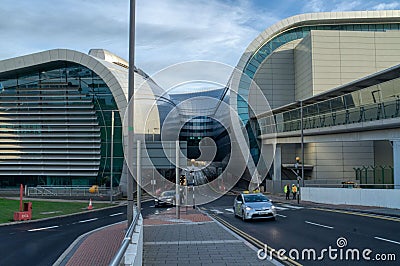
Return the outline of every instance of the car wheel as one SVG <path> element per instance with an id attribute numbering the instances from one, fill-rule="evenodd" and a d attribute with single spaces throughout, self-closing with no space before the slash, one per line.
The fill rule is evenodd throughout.
<path id="1" fill-rule="evenodd" d="M 248 220 L 245 218 L 245 214 L 243 210 L 242 212 L 242 219 L 244 222 Z"/>
<path id="2" fill-rule="evenodd" d="M 270 219 L 273 221 L 276 221 L 276 217 L 274 217 Z"/>
<path id="3" fill-rule="evenodd" d="M 235 210 L 235 207 L 233 207 L 233 212 L 235 217 L 239 217 L 238 216 Z"/>

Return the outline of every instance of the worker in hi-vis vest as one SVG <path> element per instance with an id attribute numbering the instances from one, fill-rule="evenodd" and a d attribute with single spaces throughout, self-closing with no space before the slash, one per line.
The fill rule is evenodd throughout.
<path id="1" fill-rule="evenodd" d="M 297 186 L 294 184 L 292 184 L 292 189 L 293 199 L 296 199 L 297 191 Z"/>

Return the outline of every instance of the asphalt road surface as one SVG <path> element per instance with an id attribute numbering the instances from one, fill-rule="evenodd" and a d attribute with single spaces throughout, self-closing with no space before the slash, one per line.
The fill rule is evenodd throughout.
<path id="1" fill-rule="evenodd" d="M 5 226 L 0 226 L 0 265 L 8 266 L 9 265 L 52 265 L 59 257 L 72 243 L 77 238 L 81 235 L 94 229 L 122 221 L 126 220 L 126 206 L 122 206 L 113 208 L 81 214 L 63 218 L 57 218 L 44 221 L 18 224 Z"/>
<path id="2" fill-rule="evenodd" d="M 239 218 L 235 217 L 232 209 L 234 196 L 226 196 L 204 206 L 207 212 L 214 214 L 251 236 L 256 238 L 275 250 L 284 249 L 286 257 L 291 252 L 292 257 L 296 258 L 298 250 L 300 259 L 294 259 L 304 265 L 371 265 L 375 264 L 386 265 L 400 265 L 400 218 L 331 210 L 308 207 L 300 207 L 294 200 L 287 203 L 275 203 L 279 214 L 276 221 L 264 220 L 259 220 L 244 222 Z M 365 251 L 365 257 L 371 260 L 364 259 L 362 251 L 370 248 L 371 252 Z M 356 260 L 358 251 L 360 260 Z M 313 253 L 315 249 L 315 260 Z"/>

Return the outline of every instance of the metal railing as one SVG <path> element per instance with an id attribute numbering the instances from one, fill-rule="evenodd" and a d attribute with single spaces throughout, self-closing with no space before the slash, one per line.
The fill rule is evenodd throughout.
<path id="1" fill-rule="evenodd" d="M 88 192 L 91 187 L 85 186 L 37 186 L 35 187 L 27 187 L 27 196 L 55 196 L 53 197 L 60 196 L 65 196 L 69 197 L 93 195 L 100 196 L 110 195 L 110 187 L 98 187 L 94 193 Z M 113 196 L 117 196 L 121 193 L 119 188 L 113 188 L 112 191 Z"/>
<path id="2" fill-rule="evenodd" d="M 136 206 L 135 209 L 135 216 L 125 235 L 125 236 L 118 251 L 111 261 L 109 265 L 110 266 L 116 266 L 120 265 L 121 262 L 131 241 L 133 233 L 135 232 L 135 229 L 139 219 L 140 213 L 137 208 Z"/>

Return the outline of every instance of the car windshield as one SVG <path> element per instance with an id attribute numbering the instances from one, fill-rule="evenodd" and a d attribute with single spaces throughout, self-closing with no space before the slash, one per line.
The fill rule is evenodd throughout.
<path id="1" fill-rule="evenodd" d="M 165 191 L 161 193 L 162 198 L 163 197 L 170 196 L 174 196 L 175 192 L 176 191 Z"/>
<path id="2" fill-rule="evenodd" d="M 255 194 L 257 195 L 244 195 L 244 198 L 245 202 L 267 202 L 269 201 L 268 198 L 263 195 L 259 194 Z"/>

